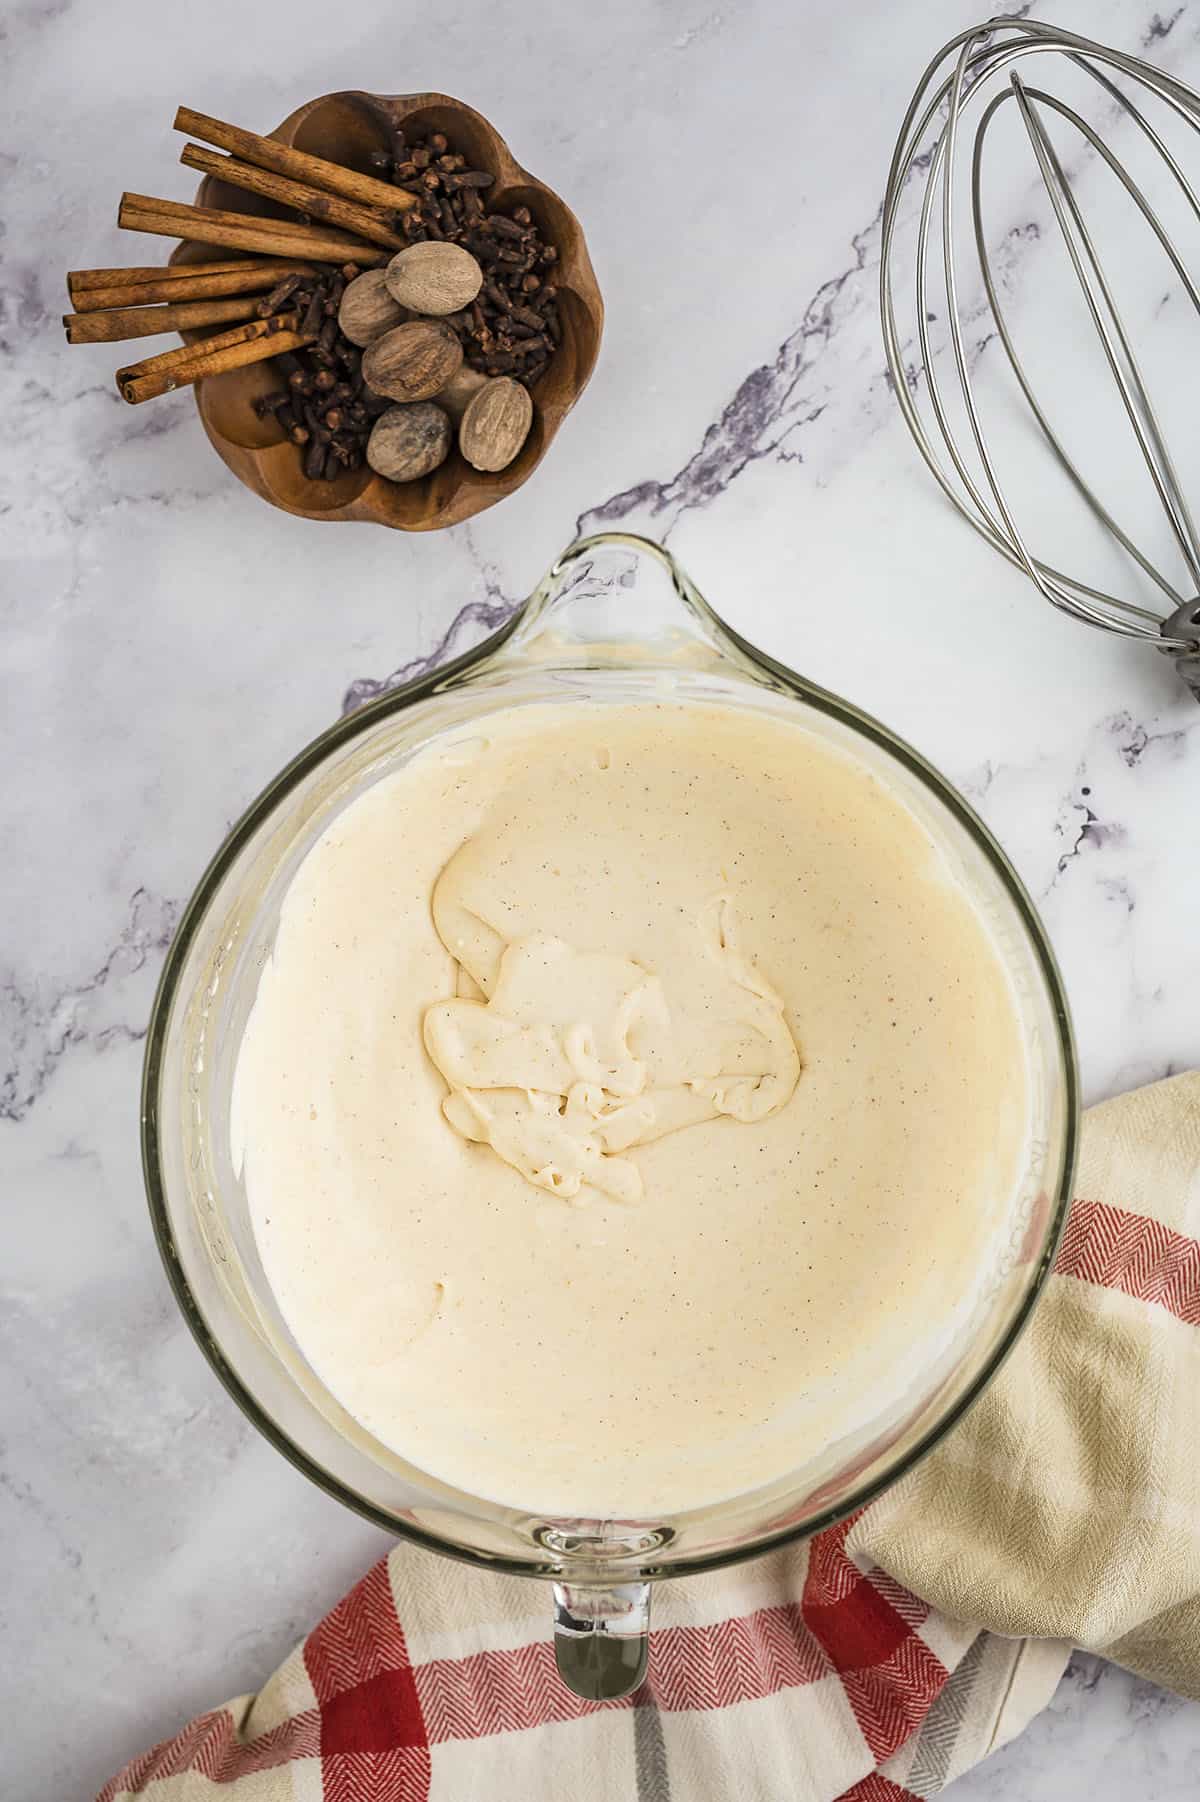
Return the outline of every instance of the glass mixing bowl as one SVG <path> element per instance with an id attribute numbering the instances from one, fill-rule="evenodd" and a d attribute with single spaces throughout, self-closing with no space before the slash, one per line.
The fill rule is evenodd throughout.
<path id="1" fill-rule="evenodd" d="M 625 534 L 605 534 L 573 544 L 503 631 L 460 660 L 379 698 L 321 735 L 276 778 L 235 827 L 200 881 L 169 952 L 150 1022 L 144 1072 L 142 1135 L 146 1183 L 156 1235 L 178 1303 L 215 1371 L 258 1429 L 318 1485 L 375 1522 L 430 1549 L 553 1584 L 556 1657 L 565 1682 L 585 1696 L 616 1696 L 635 1686 L 645 1669 L 651 1585 L 657 1580 L 731 1562 L 828 1526 L 900 1476 L 953 1425 L 995 1372 L 1027 1318 L 1051 1263 L 1070 1192 L 1077 1132 L 1077 1079 L 1067 1007 L 1053 957 L 1029 897 L 990 834 L 947 781 L 884 727 L 755 650 L 720 621 L 665 548 Z M 525 1513 L 456 1490 L 403 1461 L 358 1425 L 321 1383 L 286 1327 L 264 1276 L 230 1147 L 230 1097 L 237 1050 L 292 874 L 335 814 L 434 735 L 482 722 L 491 711 L 551 700 L 594 704 L 655 700 L 740 707 L 793 720 L 877 770 L 925 824 L 991 929 L 1022 1015 L 1034 1115 L 1026 1163 L 984 1291 L 955 1338 L 898 1400 L 835 1445 L 796 1445 L 794 1469 L 768 1488 L 661 1520 L 560 1519 Z"/>

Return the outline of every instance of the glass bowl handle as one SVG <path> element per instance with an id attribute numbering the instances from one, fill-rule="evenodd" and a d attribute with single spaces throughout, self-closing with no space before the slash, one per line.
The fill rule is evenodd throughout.
<path id="1" fill-rule="evenodd" d="M 595 1701 L 617 1699 L 636 1689 L 643 1680 L 647 1666 L 650 1600 L 650 1589 L 647 1583 L 594 1587 L 558 1582 L 554 1584 L 554 1639 L 557 1668 L 566 1686 L 583 1699 Z"/>

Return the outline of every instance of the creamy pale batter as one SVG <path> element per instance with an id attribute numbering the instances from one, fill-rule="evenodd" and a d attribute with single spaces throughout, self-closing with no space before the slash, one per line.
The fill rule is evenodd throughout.
<path id="1" fill-rule="evenodd" d="M 332 1394 L 373 1434 L 429 1473 L 495 1501 L 562 1515 L 638 1517 L 698 1506 L 775 1480 L 882 1407 L 940 1344 L 985 1277 L 1025 1155 L 1029 1087 L 1017 1007 L 988 931 L 921 824 L 869 770 L 797 726 L 727 707 L 575 704 L 517 709 L 435 742 L 348 806 L 306 857 L 291 885 L 237 1061 L 233 1134 L 264 1269 L 295 1339 Z"/>

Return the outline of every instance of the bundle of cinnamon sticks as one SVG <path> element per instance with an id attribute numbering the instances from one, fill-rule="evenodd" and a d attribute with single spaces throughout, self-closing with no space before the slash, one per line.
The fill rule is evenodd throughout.
<path id="1" fill-rule="evenodd" d="M 198 242 L 225 252 L 228 260 L 72 271 L 66 278 L 73 311 L 62 318 L 69 343 L 113 342 L 163 333 L 215 330 L 212 335 L 118 370 L 116 383 L 125 400 L 134 403 L 311 343 L 314 335 L 295 314 L 275 312 L 269 297 L 288 276 L 333 264 L 363 269 L 376 266 L 405 244 L 401 219 L 418 204 L 413 194 L 372 177 L 182 107 L 175 117 L 175 129 L 217 147 L 222 155 L 189 141 L 180 157 L 184 164 L 301 213 L 296 222 L 125 193 L 117 220 L 123 228 Z"/>

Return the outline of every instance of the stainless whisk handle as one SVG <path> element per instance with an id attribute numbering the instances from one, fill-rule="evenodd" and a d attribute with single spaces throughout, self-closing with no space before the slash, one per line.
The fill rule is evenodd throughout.
<path id="1" fill-rule="evenodd" d="M 1161 648 L 1172 660 L 1179 675 L 1200 702 L 1200 595 L 1184 603 L 1162 622 L 1161 632 L 1164 638 L 1187 641 L 1182 645 L 1165 645 Z"/>

